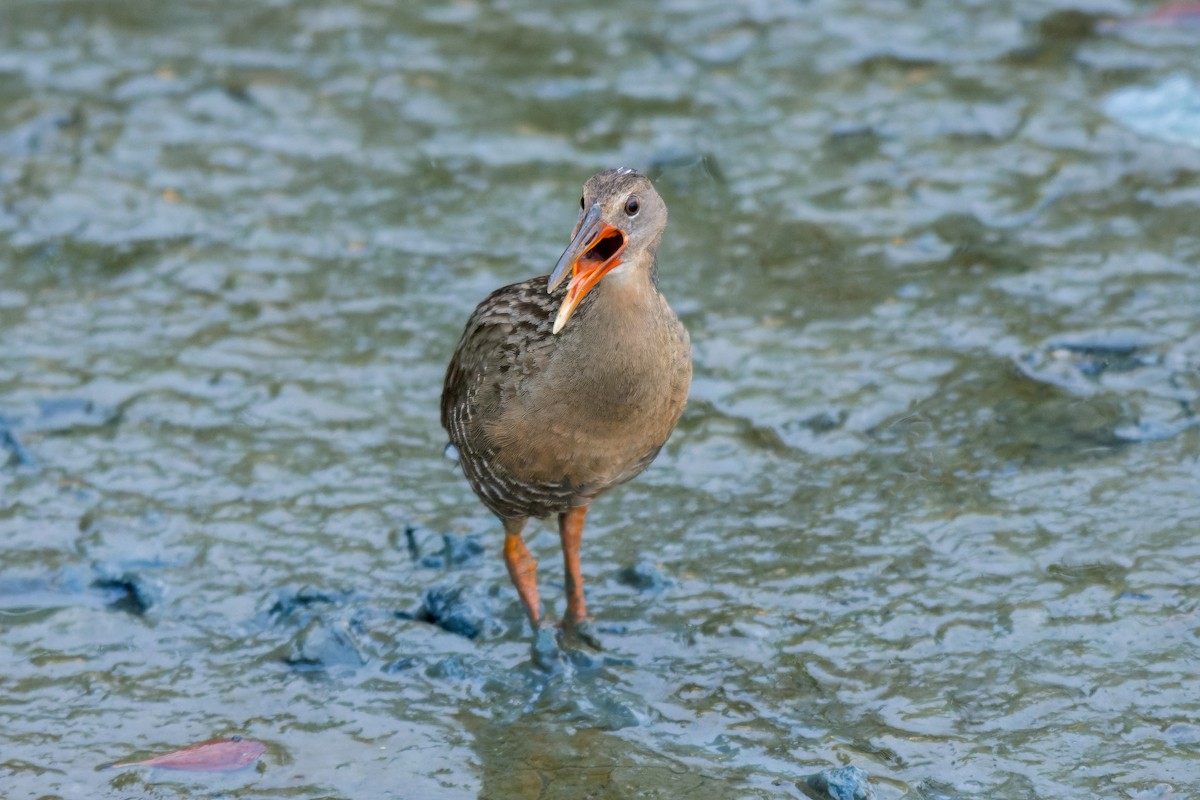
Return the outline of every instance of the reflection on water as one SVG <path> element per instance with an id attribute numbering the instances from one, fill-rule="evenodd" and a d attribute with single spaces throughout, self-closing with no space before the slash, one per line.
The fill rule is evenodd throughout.
<path id="1" fill-rule="evenodd" d="M 0 643 L 4 792 L 15 797 L 229 794 L 240 797 L 799 797 L 804 776 L 848 763 L 866 769 L 880 798 L 1184 797 L 1197 782 L 1197 492 L 1197 152 L 1106 120 L 1102 97 L 1194 70 L 1195 26 L 1122 24 L 1054 7 L 673 2 L 653 15 L 641 6 L 324 3 L 109 4 L 17 1 L 0 27 Z M 583 548 L 590 598 L 607 651 L 534 667 L 526 625 L 499 558 L 499 532 L 444 456 L 436 399 L 463 318 L 491 288 L 548 270 L 567 240 L 579 183 L 597 169 L 625 163 L 650 170 L 672 210 L 661 263 L 663 285 L 693 334 L 697 372 L 686 417 L 650 472 L 600 501 Z M 238 734 L 267 743 L 261 768 L 219 776 L 95 771 L 123 757 Z M 532 535 L 552 614 L 562 595 L 556 535 Z M 472 603 L 457 634 L 427 620 L 429 590 Z"/>

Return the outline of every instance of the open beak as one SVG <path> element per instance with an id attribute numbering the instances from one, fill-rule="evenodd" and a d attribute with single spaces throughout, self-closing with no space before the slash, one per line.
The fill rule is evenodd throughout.
<path id="1" fill-rule="evenodd" d="M 599 206 L 593 205 L 584 216 L 572 241 L 558 261 L 548 280 L 548 291 L 553 292 L 563 280 L 569 269 L 572 275 L 568 286 L 567 295 L 560 307 L 553 326 L 553 334 L 559 333 L 584 296 L 611 270 L 622 263 L 621 256 L 627 244 L 625 233 L 602 220 Z"/>

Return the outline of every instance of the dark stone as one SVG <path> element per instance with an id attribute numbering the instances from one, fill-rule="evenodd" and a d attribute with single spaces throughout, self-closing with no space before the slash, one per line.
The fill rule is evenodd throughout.
<path id="1" fill-rule="evenodd" d="M 0 152 L 14 158 L 26 158 L 32 154 L 42 151 L 57 139 L 62 132 L 78 125 L 82 119 L 82 114 L 79 108 L 52 110 L 35 116 L 22 124 L 7 129 L 0 137 Z"/>
<path id="2" fill-rule="evenodd" d="M 8 450 L 10 454 L 8 464 L 19 467 L 36 468 L 37 462 L 19 439 L 9 420 L 0 414 L 0 449 Z"/>
<path id="3" fill-rule="evenodd" d="M 801 421 L 800 426 L 809 430 L 816 434 L 826 433 L 840 428 L 845 422 L 848 417 L 848 411 L 840 410 L 836 412 L 830 410 L 817 413 Z"/>
<path id="4" fill-rule="evenodd" d="M 406 548 L 411 560 L 415 563 L 420 559 L 421 550 L 417 535 L 421 528 L 413 525 L 409 525 L 404 528 L 404 533 Z"/>
<path id="5" fill-rule="evenodd" d="M 1138 332 L 1118 330 L 1101 330 L 1061 335 L 1050 338 L 1037 350 L 1018 356 L 1015 361 L 1017 367 L 1027 378 L 1055 386 L 1077 395 L 1091 394 L 1099 388 L 1101 378 L 1107 373 L 1127 373 L 1159 366 L 1164 358 L 1158 347 L 1159 341 Z"/>
<path id="6" fill-rule="evenodd" d="M 1076 368 L 1087 376 L 1098 376 L 1106 371 L 1124 372 L 1157 363 L 1161 358 L 1150 350 L 1158 341 L 1137 333 L 1128 331 L 1095 331 L 1081 334 L 1054 337 L 1048 340 L 1046 346 L 1053 350 L 1061 350 L 1077 355 Z"/>
<path id="7" fill-rule="evenodd" d="M 829 130 L 826 136 L 825 145 L 832 153 L 849 158 L 862 158 L 877 153 L 884 138 L 877 130 L 866 124 L 857 122 L 846 122 L 836 124 Z"/>
<path id="8" fill-rule="evenodd" d="M 361 607 L 361 596 L 353 592 L 318 588 L 309 585 L 279 587 L 274 602 L 256 617 L 256 623 L 264 628 L 273 626 L 292 632 L 290 640 L 275 650 L 273 657 L 295 671 L 303 673 L 320 673 L 336 668 L 356 669 L 370 661 L 361 642 L 364 635 L 363 619 L 371 617 L 371 612 Z"/>
<path id="9" fill-rule="evenodd" d="M 108 608 L 141 617 L 160 600 L 161 589 L 153 582 L 141 575 L 129 572 L 109 573 L 100 568 L 101 575 L 91 583 L 91 587 L 103 593 L 105 603 Z"/>
<path id="10" fill-rule="evenodd" d="M 91 589 L 101 591 L 106 607 L 140 616 L 162 600 L 163 583 L 152 575 L 157 571 L 174 564 L 157 557 L 102 559 L 93 563 L 91 569 L 92 580 L 89 585 Z"/>
<path id="11" fill-rule="evenodd" d="M 425 556 L 421 561 L 422 566 L 430 568 L 439 568 L 447 566 L 460 566 L 478 558 L 484 552 L 484 548 L 477 537 L 452 534 L 443 534 L 443 548 L 441 554 Z"/>
<path id="12" fill-rule="evenodd" d="M 356 668 L 364 665 L 367 661 L 358 643 L 353 623 L 347 620 L 329 621 L 319 618 L 311 621 L 292 642 L 289 653 L 283 660 L 290 667 L 298 671 L 307 672 L 323 670 L 339 666 Z"/>
<path id="13" fill-rule="evenodd" d="M 670 583 L 653 562 L 646 558 L 640 558 L 637 562 L 620 570 L 617 574 L 617 580 L 624 585 L 630 586 L 642 592 L 658 593 L 664 590 Z"/>
<path id="14" fill-rule="evenodd" d="M 448 679 L 459 681 L 465 680 L 468 676 L 468 670 L 461 657 L 456 655 L 445 658 L 433 665 L 428 669 L 427 673 L 430 677 Z"/>
<path id="15" fill-rule="evenodd" d="M 36 430 L 50 432 L 65 432 L 75 428 L 92 428 L 113 424 L 120 414 L 116 409 L 98 404 L 85 398 L 64 397 L 39 400 L 37 417 L 29 426 Z"/>
<path id="16" fill-rule="evenodd" d="M 482 555 L 486 550 L 477 537 L 451 534 L 445 534 L 443 538 L 444 544 L 444 556 L 449 564 L 456 565 L 464 564 Z"/>
<path id="17" fill-rule="evenodd" d="M 449 584 L 438 584 L 424 591 L 421 608 L 411 614 L 400 613 L 399 616 L 433 624 L 451 633 L 474 639 L 483 634 L 498 630 L 502 627 L 495 617 L 490 599 L 481 589 L 474 585 L 461 586 Z"/>
<path id="18" fill-rule="evenodd" d="M 1180 342 L 1167 341 L 1137 330 L 1103 329 L 1057 335 L 1046 340 L 1040 347 L 1014 358 L 1015 367 L 1028 379 L 1056 388 L 1076 398 L 1088 398 L 1085 402 L 1060 403 L 1063 424 L 1054 419 L 1055 428 L 1075 431 L 1090 417 L 1101 446 L 1112 448 L 1133 443 L 1166 440 L 1199 423 L 1200 393 L 1195 379 L 1196 337 Z"/>
<path id="19" fill-rule="evenodd" d="M 832 770 L 826 770 L 803 779 L 803 784 L 798 783 L 797 787 L 816 800 L 870 800 L 876 796 L 866 771 L 852 765 Z"/>
<path id="20" fill-rule="evenodd" d="M 311 586 L 285 586 L 276 593 L 276 600 L 268 613 L 285 617 L 300 609 L 312 606 L 336 603 L 348 597 L 348 592 L 336 592 Z"/>
<path id="21" fill-rule="evenodd" d="M 465 565 L 475 560 L 486 551 L 478 535 L 441 534 L 442 547 L 439 552 L 422 556 L 422 540 L 427 541 L 436 535 L 419 526 L 409 525 L 404 530 L 405 544 L 412 561 L 426 568 L 438 569 L 448 567 Z"/>
<path id="22" fill-rule="evenodd" d="M 120 413 L 115 409 L 99 405 L 89 400 L 81 398 L 66 397 L 38 400 L 36 414 L 25 416 L 21 421 L 21 428 L 44 433 L 64 433 L 76 428 L 100 427 L 115 422 Z M 17 421 L 0 415 L 0 450 L 7 450 L 10 454 L 6 463 L 20 467 L 34 468 L 38 464 L 16 433 Z"/>

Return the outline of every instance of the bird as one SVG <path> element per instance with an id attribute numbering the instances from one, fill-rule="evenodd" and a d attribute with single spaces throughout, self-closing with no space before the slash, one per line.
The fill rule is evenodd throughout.
<path id="1" fill-rule="evenodd" d="M 626 167 L 601 171 L 583 183 L 579 215 L 567 247 L 550 273 L 499 288 L 481 301 L 469 319 L 446 371 L 440 417 L 467 481 L 484 506 L 499 518 L 505 534 L 503 552 L 507 570 L 535 634 L 549 625 L 541 616 L 535 561 L 522 536 L 529 518 L 557 517 L 565 574 L 566 611 L 559 624 L 564 634 L 601 649 L 586 608 L 580 554 L 585 519 L 593 501 L 603 493 L 634 478 L 651 464 L 677 425 L 686 404 L 693 370 L 689 334 L 659 289 L 657 252 L 668 220 L 667 206 L 646 175 Z"/>

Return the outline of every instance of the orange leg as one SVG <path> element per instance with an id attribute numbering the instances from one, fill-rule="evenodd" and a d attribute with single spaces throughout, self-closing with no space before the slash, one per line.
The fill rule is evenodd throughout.
<path id="1" fill-rule="evenodd" d="M 567 597 L 567 612 L 563 621 L 566 626 L 573 627 L 584 621 L 587 616 L 580 562 L 580 548 L 585 518 L 589 508 L 584 506 L 574 508 L 567 512 L 559 515 L 559 528 L 565 568 L 565 582 Z"/>
<path id="2" fill-rule="evenodd" d="M 502 521 L 505 531 L 504 557 L 511 580 L 516 588 L 534 629 L 538 627 L 540 602 L 537 586 L 536 571 L 537 563 L 530 553 L 521 536 L 526 520 L 525 518 L 504 518 Z"/>

